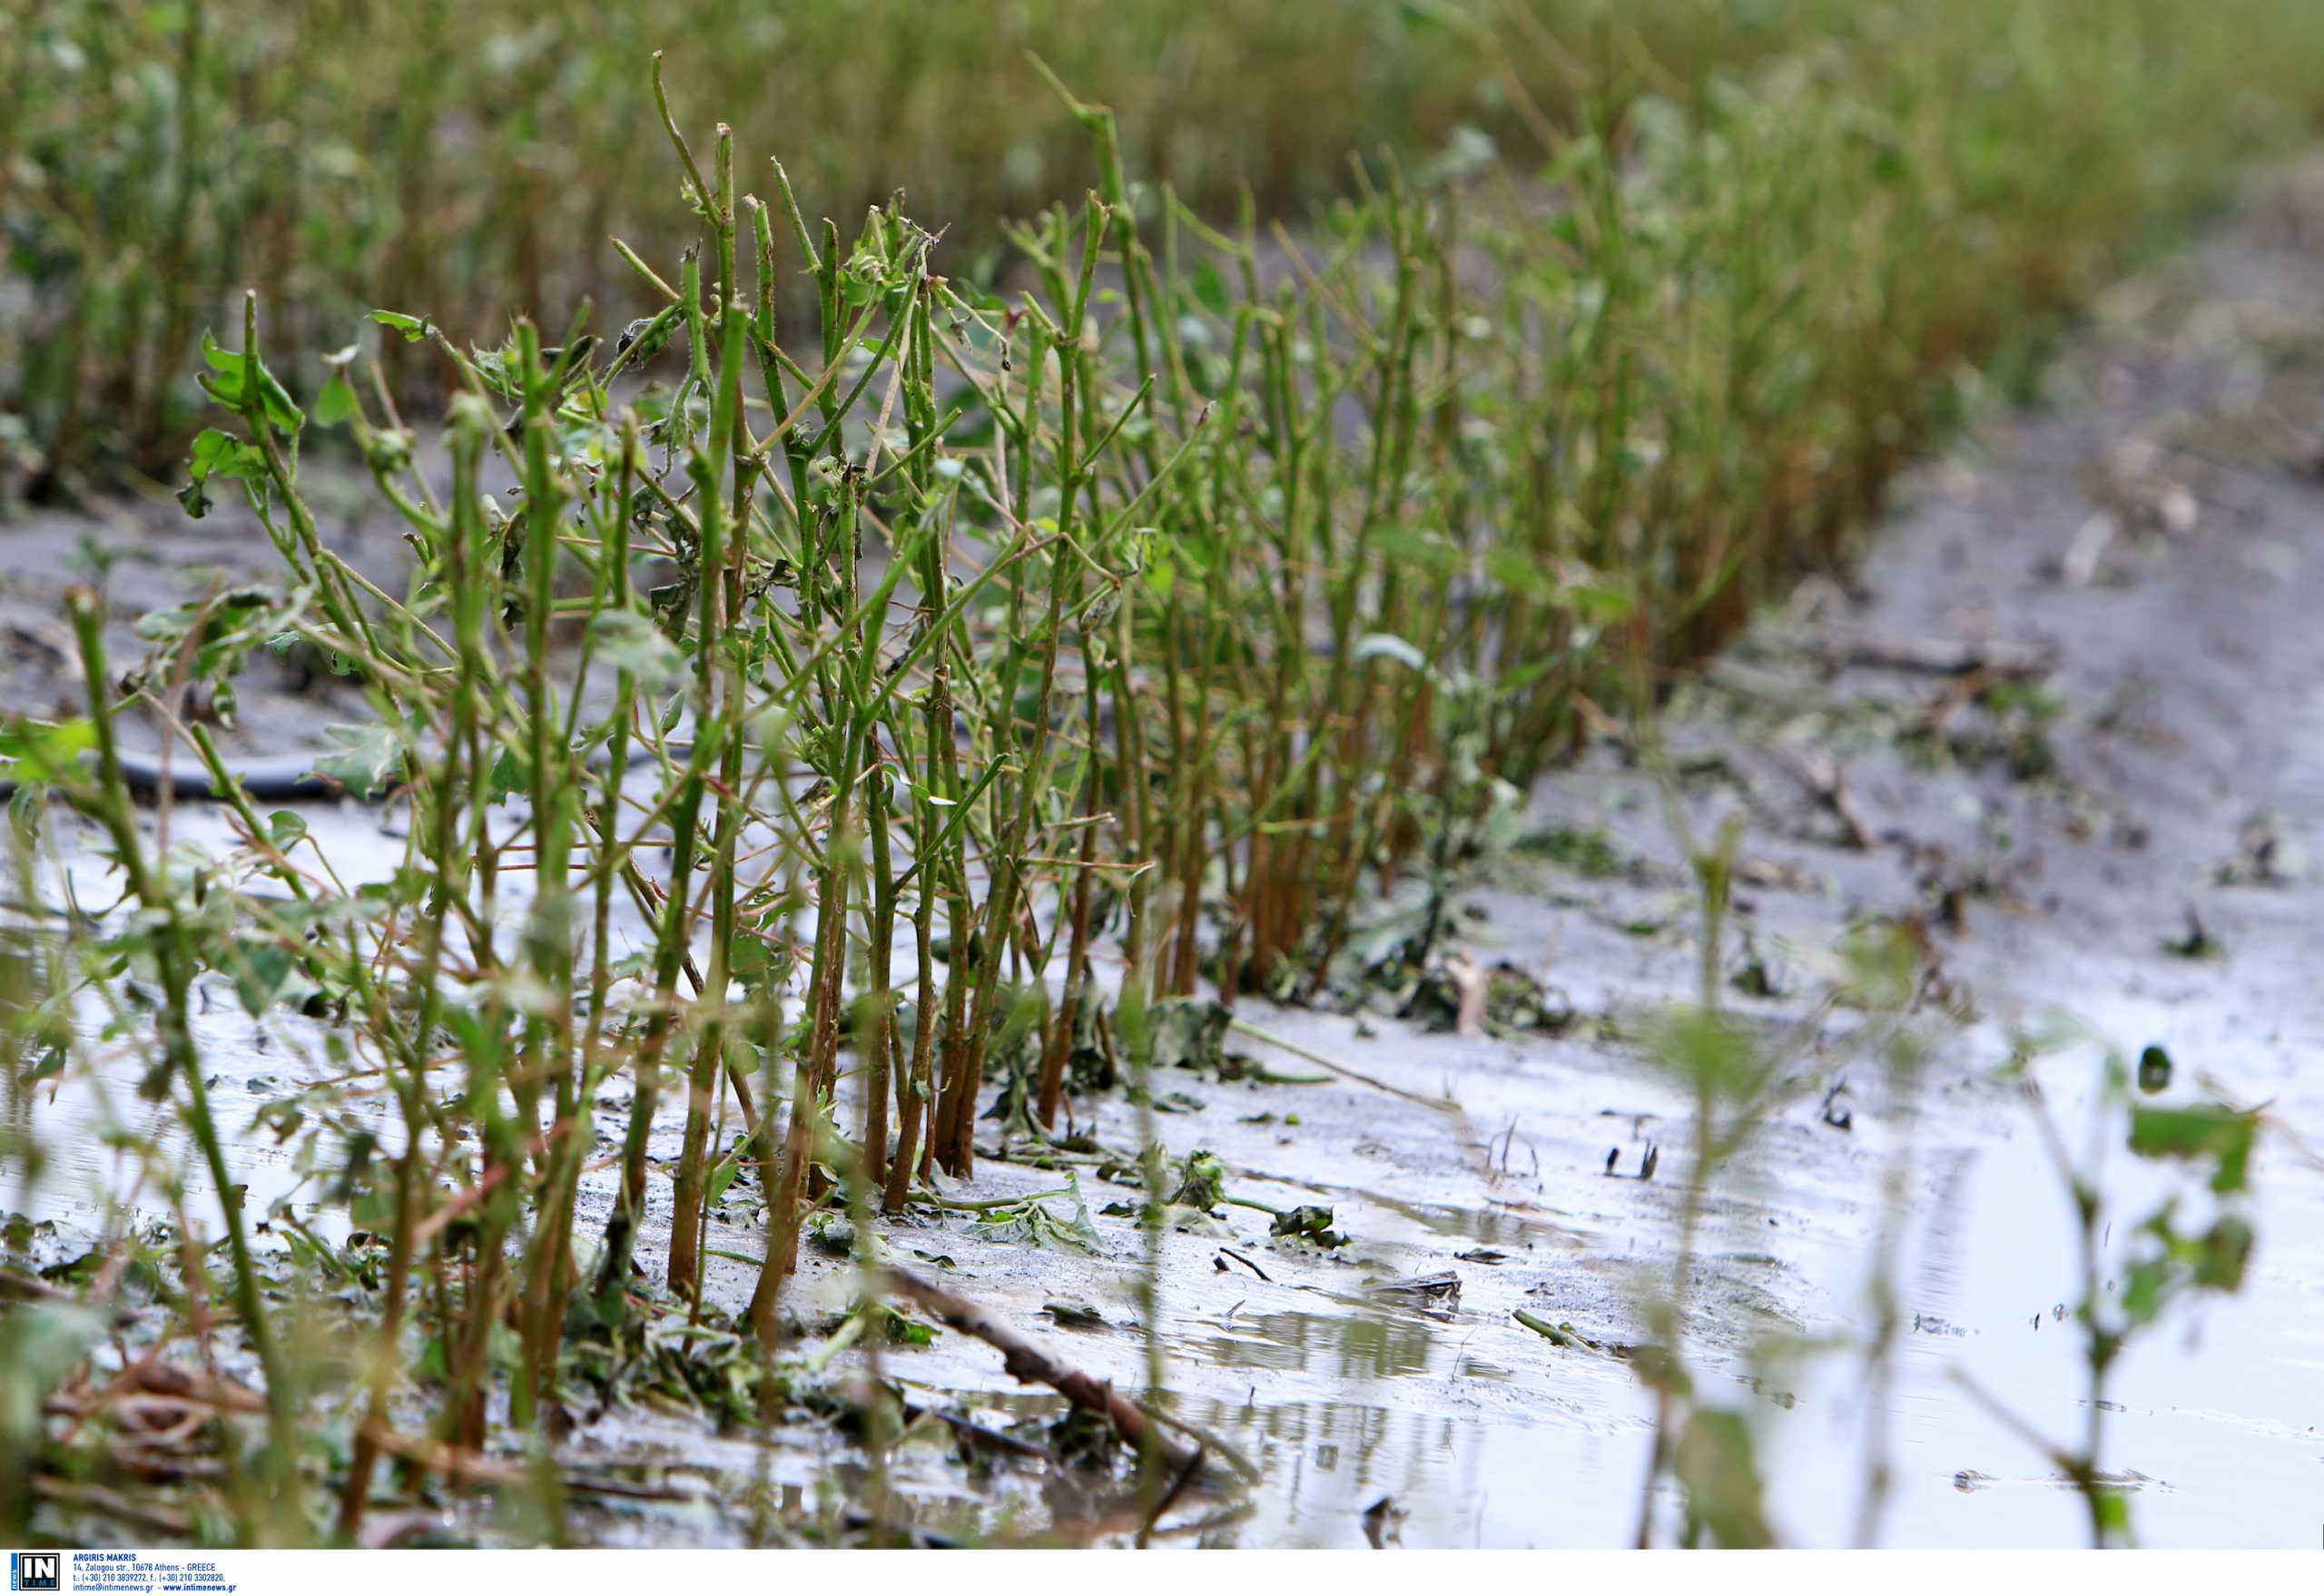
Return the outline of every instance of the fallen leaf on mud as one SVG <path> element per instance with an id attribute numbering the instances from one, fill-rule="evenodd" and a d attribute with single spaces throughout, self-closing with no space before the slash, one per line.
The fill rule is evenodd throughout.
<path id="1" fill-rule="evenodd" d="M 1407 1279 L 1373 1283 L 1366 1287 L 1367 1294 L 1376 1298 L 1425 1303 L 1439 1305 L 1457 1305 L 1462 1293 L 1462 1282 L 1457 1273 L 1449 1270 Z"/>
<path id="2" fill-rule="evenodd" d="M 1346 1245 L 1350 1238 L 1334 1230 L 1334 1214 L 1331 1207 L 1315 1205 L 1303 1205 L 1277 1215 L 1271 1225 L 1270 1233 L 1273 1237 L 1304 1241 L 1321 1247 L 1333 1248 Z"/>
<path id="3" fill-rule="evenodd" d="M 1059 1325 L 1079 1329 L 1100 1329 L 1108 1327 L 1108 1322 L 1098 1309 L 1083 1300 L 1056 1299 L 1046 1303 L 1043 1309 Z"/>
<path id="4" fill-rule="evenodd" d="M 1148 1022 L 1153 1068 L 1217 1069 L 1223 1060 L 1223 1040 L 1231 1017 L 1224 1005 L 1207 999 L 1184 998 L 1157 1001 L 1149 1010 Z"/>
<path id="5" fill-rule="evenodd" d="M 1871 852 L 1877 846 L 1877 836 L 1857 804 L 1838 764 L 1819 751 L 1796 751 L 1788 756 L 1795 772 L 1822 803 L 1841 821 L 1852 846 L 1861 852 Z"/>

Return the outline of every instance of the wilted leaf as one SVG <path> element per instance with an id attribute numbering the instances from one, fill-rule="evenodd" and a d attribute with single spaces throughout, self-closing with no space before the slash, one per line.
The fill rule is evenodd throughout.
<path id="1" fill-rule="evenodd" d="M 428 336 L 433 326 L 427 318 L 382 310 L 373 310 L 369 314 L 369 319 L 402 334 L 407 341 L 419 341 Z"/>
<path id="2" fill-rule="evenodd" d="M 1076 1328 L 1091 1329 L 1106 1328 L 1108 1323 L 1100 1311 L 1084 1300 L 1053 1299 L 1045 1304 L 1044 1310 L 1059 1325 Z"/>
<path id="3" fill-rule="evenodd" d="M 1208 999 L 1176 998 L 1155 1002 L 1148 1010 L 1147 1022 L 1153 1067 L 1217 1069 L 1224 1061 L 1223 1040 L 1231 1017 L 1225 1006 Z"/>
<path id="4" fill-rule="evenodd" d="M 596 655 L 618 670 L 634 675 L 642 690 L 659 695 L 675 685 L 685 674 L 685 659 L 678 646 L 644 615 L 626 609 L 608 609 L 593 616 L 588 624 L 588 643 Z"/>
<path id="5" fill-rule="evenodd" d="M 1182 1206 L 1206 1212 L 1217 1206 L 1222 1197 L 1226 1170 L 1223 1161 L 1207 1150 L 1197 1150 L 1189 1154 L 1182 1166 L 1178 1185 L 1168 1201 L 1175 1206 Z"/>
<path id="6" fill-rule="evenodd" d="M 385 724 L 366 727 L 330 725 L 324 727 L 324 735 L 339 751 L 317 759 L 316 772 L 345 785 L 355 796 L 369 798 L 384 791 L 400 765 L 403 746 L 396 729 Z"/>
<path id="7" fill-rule="evenodd" d="M 1315 1205 L 1304 1205 L 1276 1215 L 1271 1225 L 1269 1233 L 1275 1237 L 1302 1241 L 1325 1248 L 1335 1248 L 1348 1244 L 1349 1238 L 1334 1230 L 1334 1213 L 1332 1207 Z"/>
<path id="8" fill-rule="evenodd" d="M 304 426 L 305 415 L 262 361 L 251 362 L 242 352 L 224 350 L 211 334 L 203 334 L 202 354 L 211 369 L 201 378 L 202 387 L 221 407 L 238 411 L 246 408 L 244 388 L 249 368 L 254 365 L 259 401 L 269 425 L 286 433 L 295 434 Z"/>
<path id="9" fill-rule="evenodd" d="M 1102 1253 L 1103 1246 L 1075 1180 L 1068 1177 L 1074 1213 L 1062 1219 L 1038 1200 L 1029 1200 L 1019 1207 L 994 1210 L 969 1228 L 970 1234 L 984 1239 L 1039 1246 L 1054 1245 L 1094 1255 Z"/>

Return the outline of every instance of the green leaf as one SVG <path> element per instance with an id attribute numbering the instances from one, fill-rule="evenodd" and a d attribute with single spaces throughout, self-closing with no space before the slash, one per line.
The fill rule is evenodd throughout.
<path id="1" fill-rule="evenodd" d="M 2181 1108 L 2133 1108 L 2129 1146 L 2135 1154 L 2151 1158 L 2211 1159 L 2216 1164 L 2210 1183 L 2212 1191 L 2223 1194 L 2244 1189 L 2250 1158 L 2256 1139 L 2257 1118 L 2215 1103 Z"/>
<path id="2" fill-rule="evenodd" d="M 608 609 L 591 616 L 587 630 L 588 642 L 596 654 L 618 670 L 634 675 L 641 690 L 658 695 L 672 689 L 684 678 L 687 664 L 681 649 L 645 616 L 627 609 Z"/>
<path id="3" fill-rule="evenodd" d="M 395 727 L 380 724 L 369 727 L 333 725 L 324 727 L 324 734 L 338 751 L 316 759 L 316 773 L 342 783 L 356 796 L 369 798 L 383 791 L 400 765 L 404 747 Z"/>
<path id="4" fill-rule="evenodd" d="M 517 751 L 504 746 L 497 754 L 491 770 L 486 791 L 487 801 L 497 803 L 513 795 L 529 792 L 532 785 L 532 772 L 529 759 Z"/>
<path id="5" fill-rule="evenodd" d="M 357 407 L 352 390 L 347 382 L 342 372 L 332 376 L 319 393 L 315 401 L 314 417 L 318 425 L 328 428 L 342 425 L 355 415 Z"/>
<path id="6" fill-rule="evenodd" d="M 887 1341 L 890 1345 L 920 1347 L 933 1345 L 939 1333 L 934 1326 L 914 1319 L 884 1305 L 878 1305 L 877 1315 L 885 1325 Z M 859 1310 L 873 1305 L 859 1305 Z"/>
<path id="7" fill-rule="evenodd" d="M 1483 561 L 1486 575 L 1505 591 L 1524 596 L 1541 599 L 1556 597 L 1560 586 L 1551 570 L 1541 560 L 1525 549 L 1505 545 L 1488 549 Z"/>
<path id="8" fill-rule="evenodd" d="M 315 990 L 300 970 L 295 957 L 288 949 L 277 943 L 261 943 L 251 946 L 237 943 L 231 971 L 238 998 L 248 1012 L 255 1018 L 278 999 L 298 1001 Z M 295 971 L 300 975 L 295 985 L 290 984 Z"/>
<path id="9" fill-rule="evenodd" d="M 1157 598 L 1167 603 L 1175 586 L 1177 573 L 1174 562 L 1167 547 L 1157 542 L 1142 573 L 1147 584 Z"/>
<path id="10" fill-rule="evenodd" d="M 51 784 L 75 775 L 80 756 L 97 745 L 93 724 L 84 716 L 54 724 L 21 717 L 0 723 L 0 780 L 22 785 Z"/>
<path id="11" fill-rule="evenodd" d="M 242 352 L 224 350 L 210 333 L 203 334 L 202 355 L 212 369 L 201 380 L 205 390 L 218 404 L 239 412 L 246 407 L 244 386 L 248 367 L 252 364 Z M 304 425 L 305 416 L 261 360 L 255 363 L 260 403 L 270 425 L 284 432 L 295 435 Z"/>
<path id="12" fill-rule="evenodd" d="M 427 318 L 376 309 L 369 312 L 369 319 L 402 334 L 407 341 L 421 341 L 433 330 L 432 324 Z"/>
<path id="13" fill-rule="evenodd" d="M 2131 1267 L 2126 1274 L 2121 1297 L 2122 1309 L 2127 1321 L 2133 1325 L 2150 1324 L 2160 1315 L 2170 1277 L 2169 1259 L 2165 1256 L 2141 1260 Z"/>
<path id="14" fill-rule="evenodd" d="M 197 435 L 188 457 L 189 485 L 176 496 L 192 518 L 201 519 L 214 503 L 206 489 L 212 477 L 249 482 L 263 481 L 267 473 L 262 451 L 230 434 L 212 428 Z"/>
<path id="15" fill-rule="evenodd" d="M 1753 1101 L 1771 1079 L 1776 1067 L 1744 1021 L 1725 1013 L 1689 1008 L 1663 1020 L 1652 1031 L 1652 1057 L 1681 1082 L 1714 1101 L 1738 1104 Z M 1635 922 L 1623 928 L 1634 934 L 1650 934 L 1660 928 L 1651 922 Z"/>
<path id="16" fill-rule="evenodd" d="M 1626 620 L 1637 608 L 1636 594 L 1619 579 L 1601 577 L 1566 584 L 1561 590 L 1561 600 L 1578 616 L 1602 625 Z"/>
<path id="17" fill-rule="evenodd" d="M 1215 263 L 1206 260 L 1198 263 L 1192 273 L 1191 285 L 1195 300 L 1219 317 L 1226 318 L 1231 313 L 1231 296 L 1223 274 Z"/>
<path id="18" fill-rule="evenodd" d="M 2238 1215 L 2222 1215 L 2195 1245 L 2195 1283 L 2199 1287 L 2227 1292 L 2237 1292 L 2242 1284 L 2256 1238 L 2250 1224 Z"/>
<path id="19" fill-rule="evenodd" d="M 739 1161 L 730 1158 L 714 1166 L 706 1185 L 704 1201 L 714 1207 L 723 1198 L 724 1194 L 741 1174 L 743 1167 Z"/>

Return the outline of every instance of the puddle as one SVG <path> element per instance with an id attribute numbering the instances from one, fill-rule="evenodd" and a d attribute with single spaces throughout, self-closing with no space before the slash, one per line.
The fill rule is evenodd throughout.
<path id="1" fill-rule="evenodd" d="M 1582 1245 L 1576 1235 L 1545 1220 L 1525 1217 L 1505 1208 L 1473 1207 L 1408 1201 L 1384 1193 L 1344 1186 L 1328 1188 L 1334 1192 L 1395 1213 L 1421 1227 L 1428 1235 L 1467 1242 L 1476 1248 L 1512 1253 L 1541 1247 L 1561 1248 Z"/>
<path id="2" fill-rule="evenodd" d="M 1352 1383 L 1426 1374 L 1437 1368 L 1439 1335 L 1446 1328 L 1415 1315 L 1343 1310 L 1334 1313 L 1295 1311 L 1253 1312 L 1237 1305 L 1227 1310 L 1212 1335 L 1180 1333 L 1174 1340 L 1178 1352 L 1216 1369 L 1309 1373 Z M 1508 1372 L 1475 1360 L 1464 1360 L 1460 1373 L 1472 1376 L 1489 1369 L 1491 1377 L 1507 1379 Z"/>
<path id="3" fill-rule="evenodd" d="M 2042 1433 L 2078 1445 L 2088 1424 L 2087 1372 L 2072 1313 L 2081 1269 L 2066 1197 L 2029 1123 L 2015 1140 L 1981 1148 L 1952 1186 L 1953 1200 L 1928 1218 L 1907 1276 L 1906 1305 L 1925 1326 L 1901 1342 L 1898 1384 L 1888 1411 L 1896 1473 L 1886 1538 L 1901 1546 L 2072 1545 L 2087 1521 L 2080 1499 L 2051 1483 L 2046 1460 L 1964 1394 L 1955 1376 L 1964 1373 Z M 2258 1247 L 2245 1290 L 2132 1345 L 2108 1381 L 2101 1468 L 2133 1476 L 2132 1521 L 2143 1542 L 2171 1546 L 2312 1546 L 2318 1526 L 2318 1472 L 2324 1461 L 2324 1253 L 2315 1242 L 2316 1186 L 2279 1158 L 2256 1177 Z M 1804 1543 L 1845 1542 L 1861 1478 L 1862 1383 L 1844 1361 L 1811 1371 L 1797 1409 L 1768 1424 L 1777 1455 L 1770 1493 L 1785 1532 Z M 2133 1224 L 2172 1183 L 2117 1149 L 2108 1163 L 2108 1197 L 2116 1218 L 2100 1272 L 2109 1283 L 2120 1281 Z M 2063 1125 L 2079 1125 L 2086 1104 L 2079 1093 L 2056 1091 L 2053 1103 Z M 1847 1512 L 1784 1512 L 1785 1503 L 1847 1503 Z"/>

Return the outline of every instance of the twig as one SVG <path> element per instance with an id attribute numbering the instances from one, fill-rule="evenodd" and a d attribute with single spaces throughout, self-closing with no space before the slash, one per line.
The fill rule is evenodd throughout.
<path id="1" fill-rule="evenodd" d="M 1260 1472 L 1246 1455 L 1214 1431 L 1171 1413 L 1149 1410 L 1148 1415 L 1163 1425 L 1178 1431 L 1194 1438 L 1204 1451 L 1219 1455 L 1245 1482 L 1256 1484 L 1261 1478 Z"/>
<path id="2" fill-rule="evenodd" d="M 1200 1470 L 1207 1453 L 1199 1448 L 1177 1472 L 1169 1486 L 1145 1519 L 1136 1538 L 1136 1544 L 1141 1549 L 1146 1546 L 1158 1522 L 1177 1502 Z"/>
<path id="3" fill-rule="evenodd" d="M 2078 1477 L 2085 1471 L 2075 1458 L 2035 1430 L 1989 1392 L 1964 1369 L 1955 1366 L 1951 1372 L 1951 1377 L 1984 1411 L 2065 1473 Z"/>
<path id="4" fill-rule="evenodd" d="M 1252 1260 L 1233 1249 L 1222 1246 L 1216 1250 L 1223 1256 L 1243 1265 L 1263 1282 L 1272 1284 L 1270 1277 Z"/>
<path id="5" fill-rule="evenodd" d="M 990 1448 L 1015 1455 L 1052 1463 L 1059 1460 L 1053 1449 L 979 1424 L 965 1417 L 940 1408 L 926 1407 L 904 1400 L 900 1404 L 907 1424 L 930 1416 L 947 1425 L 957 1434 Z"/>
<path id="6" fill-rule="evenodd" d="M 2055 666 L 2055 651 L 2044 645 L 1986 640 L 1931 639 L 1880 639 L 1858 635 L 1836 640 L 1824 646 L 1824 655 L 1835 667 L 1850 666 L 1940 675 L 1964 675 L 1981 671 L 1994 676 L 2022 678 L 2045 675 Z"/>
<path id="7" fill-rule="evenodd" d="M 891 1266 L 887 1272 L 892 1290 L 913 1300 L 953 1328 L 987 1343 L 1002 1354 L 1004 1368 L 1021 1383 L 1048 1384 L 1076 1405 L 1107 1418 L 1128 1445 L 1141 1450 L 1150 1443 L 1167 1464 L 1180 1469 L 1196 1453 L 1153 1429 L 1143 1409 L 1106 1383 L 1059 1363 L 1050 1354 L 994 1321 L 980 1306 L 905 1270 Z"/>
<path id="8" fill-rule="evenodd" d="M 1283 1050 L 1336 1075 L 1440 1112 L 1456 1112 L 1458 1105 L 1448 1099 L 1412 1092 L 1343 1065 L 1238 1019 L 1230 1019 L 1228 1029 Z"/>
<path id="9" fill-rule="evenodd" d="M 1805 785 L 1842 822 L 1856 850 L 1870 852 L 1876 847 L 1879 839 L 1856 803 L 1838 764 L 1818 752 L 1778 749 L 1778 754 Z"/>

